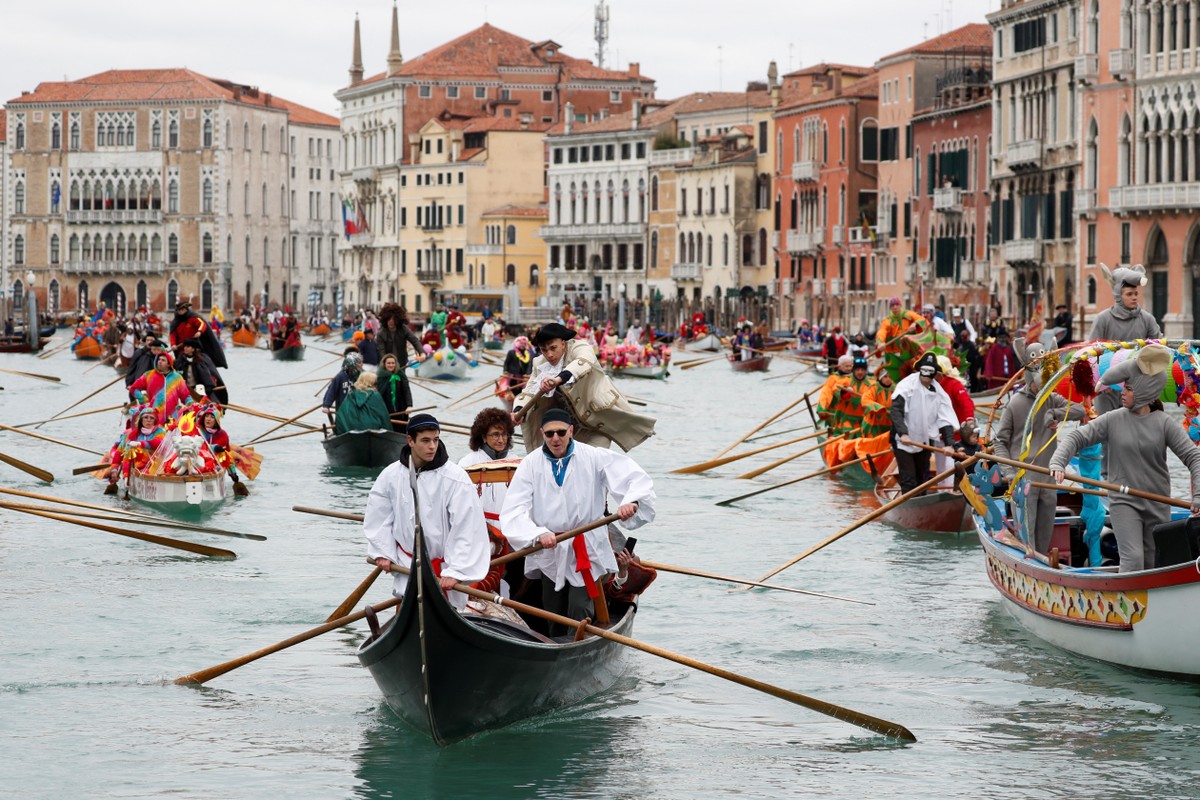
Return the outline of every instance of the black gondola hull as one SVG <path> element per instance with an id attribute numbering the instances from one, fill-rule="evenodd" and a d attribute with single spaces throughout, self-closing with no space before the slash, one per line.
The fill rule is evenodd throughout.
<path id="1" fill-rule="evenodd" d="M 304 351 L 305 349 L 303 345 L 287 347 L 272 350 L 272 355 L 275 360 L 286 361 L 302 361 L 304 358 Z"/>
<path id="2" fill-rule="evenodd" d="M 596 637 L 563 644 L 545 641 L 529 631 L 495 622 L 474 623 L 456 611 L 438 590 L 436 580 L 427 567 L 421 570 L 425 583 L 418 601 L 416 581 L 410 581 L 398 614 L 382 630 L 378 638 L 363 645 L 358 654 L 361 663 L 372 673 L 388 704 L 398 716 L 442 745 L 594 696 L 612 685 L 621 674 L 625 646 Z M 631 635 L 635 611 L 632 607 L 611 629 L 623 635 Z"/>
<path id="3" fill-rule="evenodd" d="M 400 458 L 401 452 L 408 442 L 405 435 L 395 431 L 351 431 L 326 438 L 323 443 L 330 465 L 337 467 L 361 467 L 380 468 L 388 466 Z"/>

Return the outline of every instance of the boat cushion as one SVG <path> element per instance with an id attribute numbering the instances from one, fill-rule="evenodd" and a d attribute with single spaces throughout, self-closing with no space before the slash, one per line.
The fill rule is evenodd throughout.
<path id="1" fill-rule="evenodd" d="M 1155 540 L 1156 554 L 1156 567 L 1166 567 L 1193 561 L 1200 557 L 1200 518 L 1189 517 L 1155 526 L 1152 531 Z"/>

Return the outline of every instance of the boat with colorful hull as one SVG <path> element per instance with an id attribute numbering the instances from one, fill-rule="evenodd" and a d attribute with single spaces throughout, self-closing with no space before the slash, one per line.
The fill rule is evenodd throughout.
<path id="1" fill-rule="evenodd" d="M 73 347 L 73 351 L 76 358 L 82 360 L 92 360 L 101 358 L 103 354 L 104 349 L 99 340 L 95 336 L 85 333 Z"/>
<path id="2" fill-rule="evenodd" d="M 468 376 L 469 363 L 466 356 L 447 347 L 443 347 L 430 355 L 416 366 L 414 372 L 416 377 L 423 379 L 446 380 L 465 380 Z"/>

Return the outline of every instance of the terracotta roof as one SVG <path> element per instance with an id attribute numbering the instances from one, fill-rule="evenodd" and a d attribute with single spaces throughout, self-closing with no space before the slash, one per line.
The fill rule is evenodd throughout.
<path id="1" fill-rule="evenodd" d="M 991 50 L 993 42 L 993 31 L 987 23 L 972 23 L 881 58 L 877 64 L 903 56 L 927 54 L 939 55 L 945 52 L 966 48 Z"/>
<path id="2" fill-rule="evenodd" d="M 754 90 L 747 92 L 700 92 L 687 95 L 676 100 L 674 116 L 718 110 L 726 110 L 742 108 L 765 108 L 770 106 L 770 96 L 767 90 Z"/>
<path id="3" fill-rule="evenodd" d="M 510 204 L 486 211 L 481 215 L 484 217 L 518 217 L 541 218 L 548 217 L 548 211 L 547 207 L 543 205 L 535 206 L 526 206 Z"/>
<path id="4" fill-rule="evenodd" d="M 551 128 L 552 123 L 547 122 L 531 121 L 527 123 L 522 123 L 519 113 L 511 117 L 479 117 L 468 119 L 462 127 L 465 132 L 510 131 L 530 131 L 545 132 Z"/>
<path id="5" fill-rule="evenodd" d="M 298 124 L 321 125 L 337 127 L 341 124 L 337 118 L 291 102 L 251 87 L 240 85 L 224 79 L 214 79 L 187 69 L 142 69 L 138 70 L 111 70 L 73 81 L 40 83 L 34 91 L 8 101 L 10 105 L 28 103 L 69 103 L 114 102 L 132 103 L 161 101 L 218 100 L 286 111 Z"/>
<path id="6" fill-rule="evenodd" d="M 744 108 L 767 108 L 770 103 L 769 92 L 756 90 L 748 92 L 697 92 L 669 101 L 655 101 L 651 109 L 642 113 L 637 127 L 641 130 L 650 130 L 668 123 L 680 115 Z M 587 123 L 574 123 L 571 135 L 626 131 L 632 129 L 632 110 Z M 565 135 L 565 126 L 561 121 L 550 130 L 550 135 Z"/>
<path id="7" fill-rule="evenodd" d="M 554 64 L 563 64 L 564 82 L 573 79 L 619 81 L 627 82 L 635 80 L 652 81 L 646 75 L 635 76 L 627 71 L 602 69 L 589 61 L 568 56 L 560 51 L 556 43 L 548 41 L 534 42 L 486 24 L 403 63 L 399 71 L 401 76 L 436 79 L 463 79 L 468 78 L 502 80 L 501 69 L 544 68 Z M 553 45 L 555 54 L 552 60 L 547 60 L 536 50 Z M 387 77 L 386 72 L 366 78 L 363 83 L 378 81 Z M 495 53 L 495 65 L 492 60 L 493 46 Z"/>
<path id="8" fill-rule="evenodd" d="M 776 110 L 776 114 L 803 108 L 812 105 L 819 105 L 842 99 L 870 97 L 877 97 L 879 80 L 877 74 L 871 74 L 859 79 L 849 86 L 843 85 L 841 92 L 825 91 L 814 94 L 804 95 L 798 99 L 783 104 Z"/>
<path id="9" fill-rule="evenodd" d="M 870 73 L 874 68 L 851 65 L 826 62 L 822 62 L 808 67 L 787 73 L 781 77 L 785 78 L 812 75 L 822 75 L 832 70 L 841 70 L 844 74 L 864 76 Z"/>

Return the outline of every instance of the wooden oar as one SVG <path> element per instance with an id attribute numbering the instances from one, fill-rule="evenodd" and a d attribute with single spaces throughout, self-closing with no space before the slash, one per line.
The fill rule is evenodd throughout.
<path id="1" fill-rule="evenodd" d="M 115 379 L 89 394 L 51 417 L 47 422 L 51 420 L 57 419 L 69 411 L 108 388 L 123 380 L 124 376 L 118 375 Z M 35 428 L 46 423 L 39 423 Z"/>
<path id="2" fill-rule="evenodd" d="M 102 463 L 84 467 L 80 467 L 72 469 L 72 475 L 77 476 L 83 474 L 89 474 L 98 470 L 110 468 L 113 464 L 109 463 Z"/>
<path id="3" fill-rule="evenodd" d="M 1064 473 L 1064 479 L 1069 481 L 1103 489 L 1111 493 L 1120 493 L 1180 508 L 1191 509 L 1191 502 L 1112 483 L 1085 477 L 1069 473 Z M 1050 475 L 1051 471 L 1047 468 L 1034 464 L 983 453 L 976 456 L 983 460 L 990 461 L 1041 474 Z"/>
<path id="4" fill-rule="evenodd" d="M 1109 493 L 1104 490 L 1091 489 L 1063 484 L 1047 483 L 1034 481 L 1030 481 L 1030 486 L 1035 488 L 1052 489 L 1070 493 L 1090 495 L 1104 497 L 1108 497 Z"/>
<path id="5" fill-rule="evenodd" d="M 27 473 L 47 483 L 51 483 L 55 480 L 53 474 L 48 471 L 0 452 L 0 461 L 1 461 Z"/>
<path id="6" fill-rule="evenodd" d="M 271 434 L 283 427 L 287 425 L 295 423 L 299 419 L 322 408 L 321 403 L 316 406 L 304 411 L 290 419 L 286 419 L 264 433 L 247 442 L 242 446 L 249 446 Z"/>
<path id="7" fill-rule="evenodd" d="M 851 525 L 830 536 L 784 564 L 761 576 L 758 580 L 765 581 L 852 532 L 869 522 L 882 516 L 897 506 L 935 486 L 955 472 L 954 467 L 936 475 L 912 490 L 901 495 L 861 518 Z M 968 467 L 979 457 L 975 455 L 963 462 L 963 467 Z M 738 589 L 732 591 L 745 591 L 745 589 Z"/>
<path id="8" fill-rule="evenodd" d="M 116 352 L 99 360 L 94 364 L 84 370 L 84 374 L 86 374 L 100 366 L 110 364 L 119 356 L 119 353 Z"/>
<path id="9" fill-rule="evenodd" d="M 0 508 L 60 521 L 136 539 L 150 543 L 216 558 L 234 559 L 237 555 L 232 551 L 216 548 L 176 539 L 90 522 L 86 522 L 56 513 L 34 510 L 10 503 L 0 502 Z"/>
<path id="10" fill-rule="evenodd" d="M 694 474 L 706 471 L 710 469 L 748 457 L 810 439 L 827 432 L 819 431 L 777 443 L 763 446 L 759 448 L 730 456 L 718 458 L 699 464 L 672 470 L 672 473 L 681 474 Z"/>
<path id="11" fill-rule="evenodd" d="M 362 619 L 366 616 L 366 611 L 362 610 L 327 622 L 319 626 L 275 644 L 216 666 L 175 679 L 174 683 L 184 685 L 200 685 L 240 667 L 262 658 Z M 370 607 L 377 613 L 400 604 L 401 598 L 393 597 Z"/>
<path id="12" fill-rule="evenodd" d="M 62 379 L 58 377 L 8 369 L 0 368 L 0 372 L 36 379 L 52 382 L 61 382 Z"/>
<path id="13" fill-rule="evenodd" d="M 537 617 L 571 629 L 582 630 L 595 636 L 626 646 L 770 695 L 842 721 L 903 741 L 916 741 L 916 737 L 904 726 L 814 698 L 733 672 L 611 631 L 503 597 L 478 590 L 458 582 L 453 589 L 473 597 L 511 608 L 522 614 Z M 411 570 L 392 564 L 391 571 L 411 574 Z"/>
<path id="14" fill-rule="evenodd" d="M 735 578 L 686 568 L 642 560 L 640 563 L 644 566 L 660 571 L 697 577 L 729 583 L 741 584 L 754 588 L 763 588 L 855 603 L 875 606 L 874 602 L 783 586 Z"/>
<path id="15" fill-rule="evenodd" d="M 119 512 L 109 513 L 102 513 L 98 511 L 87 511 L 19 503 L 7 503 L 15 508 L 36 510 L 60 513 L 71 516 L 117 522 L 127 522 L 131 519 Z M 143 517 L 136 517 L 132 520 L 140 525 L 208 533 L 213 533 L 219 530 L 182 522 L 163 520 L 161 521 Z"/>
<path id="16" fill-rule="evenodd" d="M 52 421 L 56 422 L 101 413 L 105 413 L 124 408 L 124 405 L 116 405 L 114 406 L 66 415 L 52 419 L 43 420 L 35 422 L 23 423 L 14 427 L 22 428 L 31 427 Z"/>
<path id="17" fill-rule="evenodd" d="M 251 390 L 257 390 L 271 388 L 277 388 L 310 383 L 319 382 L 328 382 L 329 378 L 313 378 L 315 379 L 298 380 L 285 383 L 261 386 L 251 387 Z"/>
<path id="18" fill-rule="evenodd" d="M 299 377 L 304 377 L 320 370 L 327 369 L 333 365 L 341 363 L 343 356 L 327 362 L 305 372 Z M 323 380 L 329 380 L 328 378 Z"/>
<path id="19" fill-rule="evenodd" d="M 751 479 L 780 466 L 832 443 L 844 439 L 846 435 L 840 434 L 816 445 L 805 449 L 795 454 L 777 460 L 763 467 L 751 471 L 738 477 L 740 479 Z"/>
<path id="20" fill-rule="evenodd" d="M 69 347 L 73 344 L 73 341 L 68 341 L 63 344 L 44 352 L 40 353 L 37 357 L 40 359 L 46 359 L 55 354 Z"/>
<path id="21" fill-rule="evenodd" d="M 139 523 L 162 523 L 172 527 L 191 531 L 238 537 L 260 541 L 264 541 L 266 537 L 255 534 L 244 534 L 217 528 L 163 518 L 128 510 L 116 510 L 109 506 L 104 506 L 42 494 L 0 487 L 0 493 L 63 505 L 89 509 L 109 513 L 118 513 L 125 518 L 130 518 Z"/>
<path id="22" fill-rule="evenodd" d="M 449 411 L 456 405 L 486 389 L 495 389 L 495 383 L 491 381 L 487 381 L 467 394 L 445 405 L 444 411 Z"/>
<path id="23" fill-rule="evenodd" d="M 285 422 L 285 418 L 231 403 L 226 405 L 226 408 L 253 416 L 277 422 Z M 303 423 L 294 420 L 291 424 L 296 427 L 319 430 L 319 426 L 315 426 Z"/>
<path id="24" fill-rule="evenodd" d="M 867 460 L 867 455 L 840 464 L 828 467 L 792 480 L 777 484 L 736 497 L 718 502 L 717 506 L 728 506 L 744 499 L 781 488 L 822 475 L 837 471 L 849 466 L 855 465 Z"/>
<path id="25" fill-rule="evenodd" d="M 410 376 L 408 380 L 416 387 L 432 393 L 445 399 L 450 399 L 450 396 L 428 385 L 420 379 Z"/>
<path id="26" fill-rule="evenodd" d="M 101 457 L 105 455 L 104 453 L 39 434 L 13 427 L 0 423 L 0 429 L 57 444 Z"/>
<path id="27" fill-rule="evenodd" d="M 326 620 L 327 624 L 339 618 L 347 616 L 363 597 L 375 581 L 383 572 L 382 568 L 377 566 L 359 585 L 334 611 Z"/>
<path id="28" fill-rule="evenodd" d="M 816 387 L 810 392 L 788 405 L 740 438 L 732 444 L 725 448 L 716 455 L 716 458 L 723 456 L 745 441 L 747 439 L 760 431 L 801 403 L 811 394 L 819 391 L 821 387 Z"/>
<path id="29" fill-rule="evenodd" d="M 715 357 L 689 362 L 680 366 L 681 371 L 689 370 L 707 364 L 726 359 L 727 358 L 725 354 L 720 354 Z"/>
<path id="30" fill-rule="evenodd" d="M 746 439 L 744 443 L 748 444 L 768 438 L 771 438 L 807 429 L 810 425 L 806 425 L 790 429 L 785 429 L 781 431 L 775 432 L 764 433 L 757 436 Z"/>
<path id="31" fill-rule="evenodd" d="M 258 440 L 256 443 L 260 445 L 266 443 L 299 436 L 317 433 L 321 433 L 323 429 L 317 428 L 304 430 Z"/>

